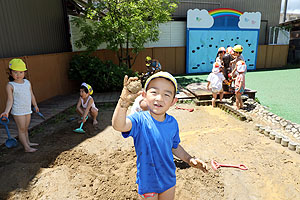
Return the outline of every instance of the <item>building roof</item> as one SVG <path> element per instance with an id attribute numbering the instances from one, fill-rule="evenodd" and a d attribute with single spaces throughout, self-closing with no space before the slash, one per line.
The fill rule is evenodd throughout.
<path id="1" fill-rule="evenodd" d="M 282 27 L 283 26 L 289 26 L 289 25 L 293 27 L 300 27 L 300 19 L 296 19 L 294 20 L 289 21 L 282 23 L 281 23 L 278 25 Z"/>

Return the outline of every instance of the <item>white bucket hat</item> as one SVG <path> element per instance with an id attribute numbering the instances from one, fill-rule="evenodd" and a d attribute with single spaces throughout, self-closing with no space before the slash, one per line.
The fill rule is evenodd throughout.
<path id="1" fill-rule="evenodd" d="M 212 72 L 216 74 L 220 72 L 220 70 L 221 64 L 217 62 L 216 61 L 213 65 L 213 67 Z"/>
<path id="2" fill-rule="evenodd" d="M 241 60 L 236 63 L 237 67 L 237 72 L 241 73 L 245 72 L 246 68 L 246 63 L 242 60 Z"/>

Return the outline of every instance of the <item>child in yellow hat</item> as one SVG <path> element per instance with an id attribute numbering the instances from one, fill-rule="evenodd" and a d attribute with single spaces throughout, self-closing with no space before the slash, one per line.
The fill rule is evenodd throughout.
<path id="1" fill-rule="evenodd" d="M 241 97 L 245 90 L 245 75 L 246 65 L 244 61 L 240 60 L 241 61 L 238 61 L 236 65 L 237 65 L 237 70 L 238 74 L 235 81 L 235 87 L 236 101 L 236 105 L 237 109 L 242 109 L 243 107 L 243 101 Z"/>
<path id="2" fill-rule="evenodd" d="M 147 70 L 146 76 L 147 75 L 151 75 L 161 70 L 161 66 L 160 62 L 156 59 L 154 59 L 149 56 L 148 55 L 145 59 Z"/>
<path id="3" fill-rule="evenodd" d="M 233 69 L 230 75 L 233 77 L 237 76 L 239 74 L 235 71 L 237 71 L 237 62 L 243 60 L 241 61 L 245 61 L 245 60 L 242 54 L 243 50 L 243 47 L 240 45 L 235 45 L 232 50 L 233 50 L 233 54 L 234 60 L 231 61 L 232 69 Z"/>
<path id="4" fill-rule="evenodd" d="M 90 96 L 93 94 L 93 90 L 91 86 L 90 85 L 86 83 L 82 83 L 80 87 L 80 96 L 77 105 L 76 110 L 81 117 L 81 121 L 85 123 L 86 122 L 86 118 L 88 115 L 90 113 L 93 119 L 93 125 L 97 125 L 98 123 L 97 118 L 98 114 L 98 110 L 95 105 L 93 98 Z"/>
<path id="5" fill-rule="evenodd" d="M 22 144 L 24 148 L 25 152 L 34 152 L 38 149 L 31 147 L 39 145 L 36 143 L 30 143 L 28 133 L 28 128 L 30 123 L 32 110 L 31 109 L 31 105 L 33 105 L 36 111 L 39 112 L 39 108 L 38 108 L 36 100 L 32 90 L 31 84 L 28 80 L 24 78 L 27 70 L 26 65 L 22 59 L 12 59 L 9 63 L 9 82 L 6 87 L 7 95 L 8 96 L 5 110 L 0 116 L 8 118 L 10 110 L 17 125 L 18 129 L 18 133 L 19 139 Z"/>

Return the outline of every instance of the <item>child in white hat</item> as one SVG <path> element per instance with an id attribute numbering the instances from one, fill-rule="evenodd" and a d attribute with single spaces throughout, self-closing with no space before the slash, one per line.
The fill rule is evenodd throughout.
<path id="1" fill-rule="evenodd" d="M 235 80 L 235 87 L 236 101 L 236 105 L 237 109 L 239 109 L 243 108 L 243 102 L 241 97 L 245 90 L 245 75 L 244 73 L 246 69 L 246 65 L 244 61 L 242 60 L 241 60 L 237 62 L 236 67 L 238 74 Z"/>
<path id="2" fill-rule="evenodd" d="M 218 50 L 217 56 L 216 57 L 215 62 L 217 62 L 222 65 L 224 65 L 223 62 L 223 56 L 225 55 L 226 51 L 227 50 L 223 47 L 220 47 Z"/>
<path id="3" fill-rule="evenodd" d="M 218 93 L 220 97 L 220 101 L 222 101 L 223 97 L 223 81 L 226 82 L 225 78 L 222 72 L 221 71 L 221 65 L 217 62 L 216 61 L 213 65 L 213 67 L 212 71 L 209 75 L 207 79 L 208 83 L 207 86 L 207 90 L 210 90 L 211 87 L 212 93 L 212 97 L 213 95 L 212 102 L 212 106 L 215 107 L 216 107 L 216 100 Z"/>
<path id="4" fill-rule="evenodd" d="M 86 117 L 88 116 L 89 112 L 90 114 L 93 119 L 93 125 L 97 125 L 98 123 L 97 118 L 98 114 L 98 110 L 95 105 L 93 98 L 90 96 L 93 94 L 93 90 L 91 86 L 90 85 L 86 83 L 82 83 L 80 89 L 80 97 L 77 104 L 76 109 L 77 113 L 81 116 L 81 121 L 85 123 L 86 121 Z"/>
<path id="5" fill-rule="evenodd" d="M 122 136 L 126 138 L 130 136 L 133 137 L 137 158 L 137 179 L 139 199 L 149 198 L 152 199 L 174 199 L 175 195 L 176 175 L 176 167 L 173 160 L 173 154 L 193 167 L 198 168 L 206 172 L 208 168 L 204 162 L 197 158 L 190 156 L 183 148 L 180 144 L 179 130 L 177 120 L 173 117 L 167 114 L 168 109 L 177 102 L 176 94 L 177 90 L 177 83 L 175 78 L 167 72 L 158 72 L 147 79 L 144 87 L 143 96 L 148 106 L 148 110 L 135 113 L 126 117 L 127 110 L 139 93 L 134 94 L 129 91 L 127 87 L 132 81 L 136 81 L 138 77 L 132 78 L 124 77 L 124 87 L 117 105 L 113 114 L 112 123 L 114 129 L 122 132 Z"/>

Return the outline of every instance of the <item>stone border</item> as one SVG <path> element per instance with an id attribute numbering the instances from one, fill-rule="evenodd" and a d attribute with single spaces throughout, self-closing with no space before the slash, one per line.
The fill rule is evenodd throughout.
<path id="1" fill-rule="evenodd" d="M 243 110 L 244 113 L 248 113 L 249 115 L 254 117 L 269 124 L 273 129 L 278 129 L 285 133 L 294 137 L 295 139 L 300 140 L 300 125 L 296 123 L 294 123 L 279 116 L 269 111 L 267 107 L 261 105 L 253 100 L 248 98 L 245 102 L 246 107 L 247 106 L 245 110 Z"/>
<path id="2" fill-rule="evenodd" d="M 275 143 L 282 144 L 280 145 L 284 147 L 288 147 L 288 149 L 292 151 L 296 151 L 296 153 L 300 154 L 300 143 L 299 143 L 293 141 L 288 137 L 282 134 L 281 132 L 277 132 L 276 130 L 272 130 L 270 127 L 266 127 L 259 124 L 256 124 L 255 127 L 255 131 L 256 129 L 259 133 L 263 134 L 270 139 L 275 141 Z"/>

